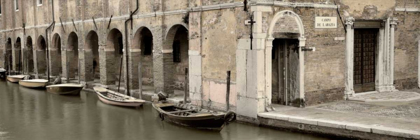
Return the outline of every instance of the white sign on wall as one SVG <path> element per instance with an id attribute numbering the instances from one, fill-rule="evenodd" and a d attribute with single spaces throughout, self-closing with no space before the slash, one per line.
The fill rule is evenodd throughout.
<path id="1" fill-rule="evenodd" d="M 315 28 L 337 28 L 337 17 L 315 17 Z"/>

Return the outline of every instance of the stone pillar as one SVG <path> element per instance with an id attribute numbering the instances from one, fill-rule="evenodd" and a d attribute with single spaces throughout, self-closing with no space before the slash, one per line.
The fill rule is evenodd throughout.
<path id="1" fill-rule="evenodd" d="M 305 47 L 306 43 L 306 38 L 302 36 L 303 37 L 299 37 L 299 79 L 298 77 L 299 83 L 299 106 L 302 107 L 304 106 L 305 93 L 304 86 L 305 81 L 304 83 L 305 76 L 304 75 L 305 71 L 304 62 L 305 62 L 304 55 L 304 51 L 302 51 L 303 47 Z"/>
<path id="2" fill-rule="evenodd" d="M 135 89 L 139 88 L 139 84 L 141 84 L 141 81 L 139 81 L 139 72 L 138 67 L 142 60 L 141 59 L 141 50 L 139 49 L 130 48 L 130 58 L 129 62 L 131 67 L 130 70 L 130 89 L 133 90 L 137 90 Z"/>
<path id="3" fill-rule="evenodd" d="M 394 61 L 395 44 L 395 27 L 397 24 L 397 20 L 396 18 L 392 18 L 390 22 L 390 64 L 390 79 L 389 83 L 390 85 L 390 89 L 391 91 L 395 91 L 396 90 L 394 84 L 394 72 L 395 74 L 394 67 L 395 59 Z"/>
<path id="4" fill-rule="evenodd" d="M 418 40 L 418 86 L 420 89 L 420 40 Z"/>
<path id="5" fill-rule="evenodd" d="M 353 96 L 354 92 L 353 78 L 354 60 L 354 31 L 353 24 L 355 19 L 352 17 L 348 17 L 346 20 L 346 31 L 347 29 L 346 36 L 346 71 L 345 92 L 345 97 L 346 99 L 349 97 Z"/>
<path id="6" fill-rule="evenodd" d="M 189 57 L 189 96 L 192 103 L 198 105 L 203 106 L 202 97 L 202 57 L 201 53 L 202 41 L 202 36 L 201 32 L 202 24 L 201 20 L 202 12 L 191 12 L 189 17 L 189 21 L 193 21 L 195 22 L 190 22 L 189 27 L 189 53 L 188 51 Z M 201 5 L 201 3 L 198 4 Z"/>
<path id="7" fill-rule="evenodd" d="M 105 63 L 107 62 L 107 58 L 106 54 L 107 56 L 105 49 L 106 46 L 104 45 L 99 45 L 99 58 L 100 74 L 100 83 L 104 85 L 106 85 L 110 83 L 108 79 L 107 72 L 108 71 L 107 66 L 109 64 Z"/>

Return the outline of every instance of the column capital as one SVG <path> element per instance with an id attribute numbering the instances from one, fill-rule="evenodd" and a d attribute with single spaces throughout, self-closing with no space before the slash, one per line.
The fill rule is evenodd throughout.
<path id="1" fill-rule="evenodd" d="M 392 18 L 390 18 L 390 23 L 391 27 L 393 27 L 397 25 L 398 24 L 397 20 L 398 22 L 398 19 L 394 17 Z"/>
<path id="2" fill-rule="evenodd" d="M 346 23 L 344 23 L 348 26 L 352 26 L 354 23 L 355 19 L 352 17 L 347 17 L 346 19 Z"/>

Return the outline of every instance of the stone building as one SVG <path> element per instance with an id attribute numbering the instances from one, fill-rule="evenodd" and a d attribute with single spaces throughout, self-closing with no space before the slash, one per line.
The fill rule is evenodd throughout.
<path id="1" fill-rule="evenodd" d="M 61 75 L 66 78 L 77 79 L 89 84 L 116 85 L 120 78 L 125 88 L 133 95 L 162 92 L 181 96 L 187 90 L 191 102 L 203 107 L 224 110 L 227 103 L 226 97 L 227 87 L 226 72 L 231 71 L 231 77 L 229 107 L 240 115 L 250 118 L 257 118 L 258 113 L 270 111 L 273 103 L 301 107 L 344 99 L 355 94 L 367 92 L 385 92 L 418 87 L 418 64 L 420 32 L 420 1 L 416 0 L 217 0 L 45 0 L 1 0 L 0 31 L 0 66 L 42 77 L 49 71 L 52 76 Z M 189 72 L 186 76 L 185 67 Z"/>

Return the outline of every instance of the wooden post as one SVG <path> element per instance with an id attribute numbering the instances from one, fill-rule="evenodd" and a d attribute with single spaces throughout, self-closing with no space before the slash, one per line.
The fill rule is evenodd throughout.
<path id="1" fill-rule="evenodd" d="M 118 92 L 120 92 L 120 86 L 121 80 L 122 66 L 123 60 L 123 56 L 121 56 L 120 60 L 121 58 L 120 63 L 120 68 L 119 77 L 118 88 Z"/>
<path id="2" fill-rule="evenodd" d="M 188 86 L 189 88 L 188 83 L 188 68 L 185 68 L 185 77 L 184 92 L 184 103 L 187 103 L 188 93 L 189 95 L 188 90 Z"/>
<path id="3" fill-rule="evenodd" d="M 80 74 L 80 68 L 81 62 L 80 64 L 81 58 L 80 61 L 78 57 L 78 70 L 77 68 L 78 72 L 78 83 L 80 84 L 81 83 Z"/>
<path id="4" fill-rule="evenodd" d="M 138 69 L 138 76 L 139 90 L 139 99 L 142 99 L 142 77 L 141 66 L 141 62 L 139 62 Z"/>
<path id="5" fill-rule="evenodd" d="M 226 93 L 227 91 L 226 96 L 226 108 L 228 112 L 230 108 L 229 102 L 230 94 L 230 79 L 231 71 L 227 71 L 227 89 Z"/>

